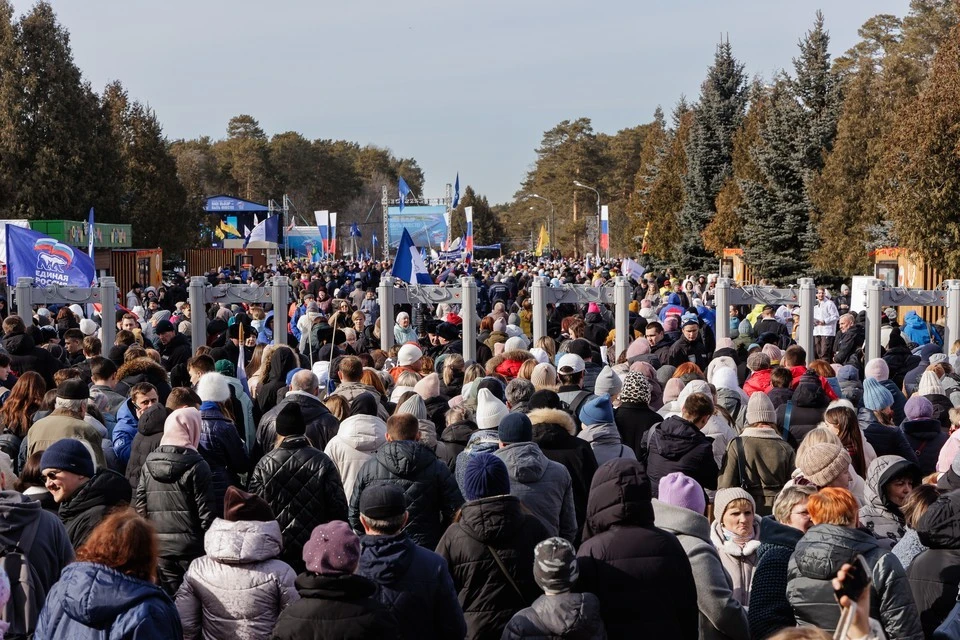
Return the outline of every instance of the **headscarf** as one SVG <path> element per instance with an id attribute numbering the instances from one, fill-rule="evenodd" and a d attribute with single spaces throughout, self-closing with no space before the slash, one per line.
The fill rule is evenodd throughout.
<path id="1" fill-rule="evenodd" d="M 186 407 L 172 412 L 165 420 L 163 434 L 160 441 L 160 446 L 177 446 L 196 450 L 199 444 L 202 421 L 200 412 L 196 408 Z"/>

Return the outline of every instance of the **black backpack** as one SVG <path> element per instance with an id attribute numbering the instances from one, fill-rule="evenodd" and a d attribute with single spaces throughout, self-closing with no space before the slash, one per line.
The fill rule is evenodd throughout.
<path id="1" fill-rule="evenodd" d="M 13 543 L 8 540 L 0 540 L 0 564 L 6 572 L 10 582 L 10 597 L 6 605 L 0 612 L 0 620 L 8 623 L 9 627 L 4 637 L 7 640 L 24 640 L 32 638 L 36 629 L 40 612 L 43 607 L 46 595 L 39 575 L 28 559 L 27 555 L 34 542 L 42 514 L 38 513 L 36 519 L 24 529 L 19 543 Z"/>

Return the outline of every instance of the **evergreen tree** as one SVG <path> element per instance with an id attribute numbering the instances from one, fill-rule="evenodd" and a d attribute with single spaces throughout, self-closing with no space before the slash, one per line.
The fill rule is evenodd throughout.
<path id="1" fill-rule="evenodd" d="M 269 160 L 266 135 L 256 119 L 249 115 L 242 114 L 231 118 L 227 125 L 227 139 L 214 143 L 213 150 L 222 178 L 231 187 L 226 191 L 245 199 L 264 203 L 275 194 L 271 193 L 271 170 Z"/>
<path id="2" fill-rule="evenodd" d="M 679 220 L 680 237 L 675 250 L 675 262 L 684 273 L 703 272 L 713 267 L 715 260 L 705 247 L 702 233 L 716 213 L 716 197 L 732 171 L 733 135 L 740 125 L 746 108 L 747 94 L 743 65 L 734 58 L 729 41 L 718 45 L 714 61 L 702 86 L 700 99 L 694 111 L 693 124 L 686 150 L 687 168 L 683 181 L 685 199 Z"/>
<path id="3" fill-rule="evenodd" d="M 473 232 L 475 245 L 485 245 L 498 243 L 504 241 L 505 231 L 499 218 L 490 205 L 486 197 L 477 195 L 472 186 L 468 185 L 463 192 L 457 207 L 451 213 L 451 238 L 463 237 L 466 232 L 466 226 L 465 207 L 473 206 Z"/>
<path id="4" fill-rule="evenodd" d="M 813 172 L 818 172 L 823 168 L 824 158 L 832 149 L 842 102 L 839 77 L 831 67 L 831 58 L 829 52 L 829 34 L 824 28 L 824 16 L 817 10 L 814 26 L 799 43 L 800 56 L 792 61 L 796 76 L 791 83 L 792 90 L 805 112 L 807 123 L 802 141 L 804 145 L 804 166 Z"/>
<path id="5" fill-rule="evenodd" d="M 666 153 L 671 140 L 662 109 L 658 106 L 655 111 L 654 121 L 647 126 L 647 131 L 638 160 L 638 168 L 633 180 L 633 188 L 626 206 L 627 213 L 626 217 L 627 226 L 622 233 L 623 239 L 627 244 L 626 254 L 639 255 L 642 248 L 642 241 L 647 221 L 646 212 L 651 186 L 656 180 L 661 159 Z"/>
<path id="6" fill-rule="evenodd" d="M 13 210 L 17 187 L 20 177 L 20 152 L 17 147 L 22 114 L 22 77 L 18 44 L 19 39 L 18 35 L 19 27 L 13 20 L 14 9 L 8 0 L 0 0 L 0 210 L 9 211 Z"/>

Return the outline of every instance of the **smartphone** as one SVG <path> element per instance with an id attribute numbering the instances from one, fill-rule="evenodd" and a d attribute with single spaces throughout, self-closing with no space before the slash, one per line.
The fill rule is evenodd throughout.
<path id="1" fill-rule="evenodd" d="M 871 581 L 871 570 L 862 555 L 857 554 L 847 562 L 853 567 L 851 571 L 848 571 L 840 589 L 835 589 L 834 593 L 838 603 L 843 596 L 848 596 L 853 603 L 857 602 L 863 593 L 864 589 L 870 585 Z"/>

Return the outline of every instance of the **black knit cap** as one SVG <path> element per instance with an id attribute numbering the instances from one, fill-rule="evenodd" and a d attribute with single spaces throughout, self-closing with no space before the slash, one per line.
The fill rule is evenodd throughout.
<path id="1" fill-rule="evenodd" d="M 406 501 L 403 491 L 394 485 L 385 483 L 369 486 L 364 489 L 360 496 L 359 509 L 361 514 L 369 518 L 378 519 L 387 519 L 402 515 L 407 509 Z"/>
<path id="2" fill-rule="evenodd" d="M 283 404 L 276 418 L 276 434 L 283 436 L 296 436 L 305 434 L 305 425 L 302 413 L 299 405 L 293 402 L 288 402 Z"/>
<path id="3" fill-rule="evenodd" d="M 56 398 L 72 400 L 84 400 L 89 399 L 89 387 L 79 379 L 69 379 L 62 382 L 57 388 Z"/>

